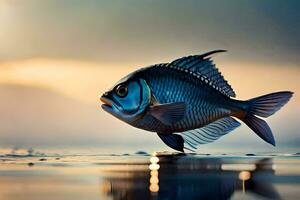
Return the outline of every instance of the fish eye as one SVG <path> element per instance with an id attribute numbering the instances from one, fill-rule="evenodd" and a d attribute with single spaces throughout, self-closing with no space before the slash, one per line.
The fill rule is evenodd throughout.
<path id="1" fill-rule="evenodd" d="M 128 93 L 128 89 L 127 85 L 120 85 L 118 86 L 117 86 L 115 90 L 116 94 L 120 97 L 125 97 Z"/>

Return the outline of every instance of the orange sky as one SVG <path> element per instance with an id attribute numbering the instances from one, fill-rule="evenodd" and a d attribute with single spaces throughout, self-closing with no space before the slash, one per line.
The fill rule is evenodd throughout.
<path id="1" fill-rule="evenodd" d="M 2 94 L 8 98 L 9 104 L 5 105 L 5 98 L 2 98 L 2 115 L 7 117 L 5 125 L 0 128 L 0 136 L 2 135 L 7 143 L 14 141 L 18 144 L 30 143 L 31 137 L 35 146 L 41 140 L 43 145 L 57 143 L 62 145 L 59 140 L 65 141 L 74 136 L 76 145 L 91 143 L 96 146 L 98 140 L 101 147 L 102 142 L 130 139 L 134 142 L 139 137 L 144 140 L 144 134 L 148 135 L 148 142 L 155 142 L 154 146 L 161 145 L 155 141 L 156 136 L 131 127 L 103 112 L 100 108 L 99 95 L 110 87 L 123 76 L 138 68 L 132 65 L 108 64 L 102 64 L 94 62 L 44 59 L 29 59 L 20 61 L 3 62 L 0 66 L 0 86 L 15 85 L 12 89 L 2 90 Z M 282 119 L 287 117 L 294 126 L 298 126 L 292 115 L 298 114 L 294 109 L 299 110 L 299 102 L 300 83 L 298 77 L 300 77 L 300 70 L 293 67 L 287 67 L 283 69 L 278 66 L 268 66 L 231 63 L 229 55 L 224 54 L 215 57 L 216 63 L 220 65 L 220 69 L 236 91 L 238 99 L 245 99 L 275 91 L 286 90 L 293 90 L 296 94 L 289 104 L 270 120 L 276 127 L 283 128 L 286 124 Z M 252 140 L 258 139 L 251 131 L 244 127 L 239 132 L 247 132 Z M 21 88 L 36 88 L 50 92 L 42 93 Z M 278 132 L 276 136 L 283 139 L 285 133 Z M 239 134 L 232 139 L 237 141 L 244 136 Z M 32 107 L 34 110 L 17 107 L 15 105 L 22 105 L 26 107 Z M 53 136 L 58 139 L 53 141 L 47 138 Z M 21 94 L 17 91 L 26 91 Z M 62 99 L 55 97 L 60 95 Z M 88 135 L 83 134 L 86 130 Z M 39 116 L 41 111 L 43 117 Z M 41 133 L 46 134 L 41 137 Z M 291 133 L 293 138 L 295 133 Z"/>
<path id="2" fill-rule="evenodd" d="M 138 64 L 113 64 L 104 64 L 93 62 L 66 60 L 36 59 L 29 59 L 17 61 L 5 62 L 0 64 L 0 83 L 5 84 L 13 84 L 37 87 L 53 90 L 69 97 L 91 104 L 95 104 L 95 97 L 109 88 L 118 80 L 132 71 L 138 69 Z M 222 63 L 223 59 L 217 63 L 221 71 L 234 88 L 239 98 L 244 99 L 274 91 L 287 90 L 293 91 L 297 94 L 300 90 L 300 72 L 299 68 L 286 66 L 284 68 L 275 65 L 269 66 L 261 64 L 247 64 L 230 62 L 226 61 Z M 299 99 L 298 95 L 295 95 L 292 102 L 296 103 Z M 230 56 L 226 55 L 227 60 L 230 60 Z M 220 60 L 217 56 L 216 61 Z"/>

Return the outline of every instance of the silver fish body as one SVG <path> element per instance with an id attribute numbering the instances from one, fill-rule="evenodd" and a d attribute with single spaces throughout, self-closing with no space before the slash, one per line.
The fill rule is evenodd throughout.
<path id="1" fill-rule="evenodd" d="M 257 135 L 270 144 L 275 145 L 275 141 L 271 130 L 267 123 L 259 117 L 266 118 L 273 114 L 289 101 L 293 93 L 288 91 L 278 92 L 269 94 L 243 101 L 234 99 L 235 93 L 231 87 L 218 70 L 213 63 L 210 56 L 215 53 L 224 52 L 224 50 L 217 50 L 200 55 L 189 56 L 177 59 L 169 63 L 158 64 L 140 69 L 128 75 L 115 84 L 113 88 L 102 95 L 101 99 L 103 103 L 102 108 L 119 119 L 135 127 L 157 133 L 161 140 L 171 148 L 181 151 L 184 149 L 195 150 L 199 144 L 203 144 L 215 141 L 222 136 L 237 128 L 240 124 L 235 118 L 241 120 L 253 130 Z"/>

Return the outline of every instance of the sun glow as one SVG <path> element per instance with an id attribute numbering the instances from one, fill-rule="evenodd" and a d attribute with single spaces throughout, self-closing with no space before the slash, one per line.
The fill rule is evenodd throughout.
<path id="1" fill-rule="evenodd" d="M 31 59 L 28 60 L 0 63 L 0 84 L 14 84 L 37 87 L 49 89 L 60 93 L 66 96 L 83 101 L 87 103 L 98 102 L 98 95 L 111 87 L 112 80 L 116 81 L 129 71 L 128 68 L 119 68 L 112 64 L 108 65 L 102 65 L 97 63 L 89 62 L 66 60 Z"/>

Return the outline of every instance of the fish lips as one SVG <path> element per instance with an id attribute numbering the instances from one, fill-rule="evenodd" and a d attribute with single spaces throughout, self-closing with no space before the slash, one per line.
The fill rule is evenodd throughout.
<path id="1" fill-rule="evenodd" d="M 113 107 L 112 109 L 113 104 L 112 100 L 111 100 L 106 97 L 102 96 L 101 98 L 100 96 L 100 100 L 103 104 L 101 105 L 102 109 L 110 113 L 112 113 L 113 109 Z"/>

